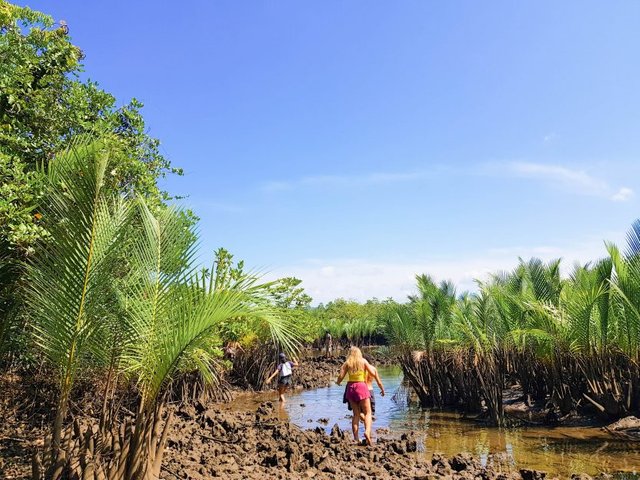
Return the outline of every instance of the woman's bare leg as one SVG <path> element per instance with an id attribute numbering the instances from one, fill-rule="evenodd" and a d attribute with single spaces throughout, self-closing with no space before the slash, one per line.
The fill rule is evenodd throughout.
<path id="1" fill-rule="evenodd" d="M 372 444 L 372 438 L 371 434 L 372 422 L 372 415 L 371 410 L 370 399 L 368 398 L 359 402 L 359 408 L 364 414 L 365 438 L 367 442 L 371 447 Z"/>
<path id="2" fill-rule="evenodd" d="M 349 401 L 353 411 L 352 420 L 352 430 L 355 442 L 359 442 L 359 432 L 360 410 L 360 406 L 358 402 Z"/>
<path id="3" fill-rule="evenodd" d="M 278 387 L 279 401 L 283 403 L 285 403 L 285 399 L 284 394 L 287 388 L 285 385 L 279 385 Z"/>

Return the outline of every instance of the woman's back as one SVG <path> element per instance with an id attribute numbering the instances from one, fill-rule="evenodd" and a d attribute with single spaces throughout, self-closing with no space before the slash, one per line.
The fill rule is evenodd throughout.
<path id="1" fill-rule="evenodd" d="M 292 374 L 292 369 L 291 362 L 287 361 L 286 362 L 282 362 L 278 367 L 279 373 L 280 371 L 280 376 L 283 377 L 288 376 Z"/>
<path id="2" fill-rule="evenodd" d="M 345 364 L 346 369 L 348 373 L 348 382 L 365 382 L 365 365 L 363 360 L 348 358 Z"/>
<path id="3" fill-rule="evenodd" d="M 361 370 L 351 371 L 349 371 L 348 377 L 348 381 L 351 382 L 364 382 L 365 380 L 365 376 L 364 365 Z"/>

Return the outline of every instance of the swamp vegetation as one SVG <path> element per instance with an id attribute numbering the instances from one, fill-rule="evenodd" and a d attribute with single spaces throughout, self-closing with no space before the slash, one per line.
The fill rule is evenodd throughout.
<path id="1" fill-rule="evenodd" d="M 492 425 L 505 424 L 503 400 L 504 388 L 516 384 L 520 389 L 527 405 L 537 404 L 548 410 L 549 422 L 556 422 L 573 412 L 585 410 L 596 412 L 605 419 L 617 419 L 640 409 L 638 370 L 640 326 L 640 222 L 636 222 L 628 234 L 628 245 L 624 252 L 614 245 L 607 244 L 608 257 L 588 264 L 575 266 L 567 279 L 560 276 L 560 260 L 545 263 L 537 259 L 522 261 L 513 271 L 492 275 L 488 281 L 479 283 L 479 293 L 456 296 L 452 287 L 447 281 L 438 286 L 427 276 L 418 276 L 419 293 L 406 304 L 392 307 L 385 319 L 384 327 L 391 344 L 398 348 L 405 374 L 423 406 L 456 407 L 468 412 L 481 412 Z"/>
<path id="2" fill-rule="evenodd" d="M 268 333 L 277 344 L 291 351 L 297 344 L 295 330 L 268 298 L 270 284 L 258 284 L 255 277 L 243 274 L 226 275 L 224 269 L 208 273 L 209 278 L 194 267 L 196 236 L 192 227 L 185 225 L 179 211 L 167 208 L 153 214 L 142 199 L 119 197 L 103 187 L 104 177 L 109 170 L 110 151 L 102 142 L 79 142 L 48 164 L 47 177 L 50 186 L 42 212 L 47 221 L 49 236 L 26 268 L 26 306 L 35 345 L 58 374 L 59 393 L 52 433 L 43 456 L 34 458 L 34 477 L 59 478 L 83 478 L 87 471 L 96 472 L 99 478 L 157 478 L 171 418 L 164 415 L 164 406 L 171 382 L 179 378 L 181 373 L 199 372 L 208 384 L 215 384 L 219 371 L 222 325 L 241 320 L 247 330 Z M 102 410 L 97 425 L 65 425 L 71 393 L 78 370 L 89 367 L 105 371 Z M 121 399 L 111 393 L 123 379 L 135 385 L 135 415 L 124 418 L 118 407 Z"/>
<path id="3" fill-rule="evenodd" d="M 364 303 L 340 299 L 313 308 L 298 278 L 264 281 L 223 249 L 216 250 L 211 268 L 203 268 L 196 263 L 198 239 L 195 214 L 170 206 L 170 195 L 158 189 L 158 180 L 168 173 L 181 173 L 159 154 L 158 141 L 147 135 L 137 100 L 117 109 L 114 97 L 78 77 L 83 53 L 69 40 L 68 27 L 43 14 L 0 1 L 0 99 L 0 375 L 26 374 L 43 368 L 55 378 L 55 391 L 46 407 L 52 411 L 49 433 L 33 456 L 32 479 L 154 479 L 159 477 L 167 439 L 172 427 L 172 403 L 193 404 L 224 396 L 225 377 L 244 389 L 262 389 L 279 350 L 296 353 L 303 347 L 322 346 L 328 332 L 337 346 L 381 344 L 387 356 L 396 358 L 422 407 L 451 407 L 478 414 L 492 425 L 505 426 L 504 391 L 516 387 L 527 405 L 544 409 L 551 424 L 574 412 L 593 412 L 609 420 L 640 411 L 640 222 L 632 225 L 624 251 L 608 243 L 606 258 L 575 267 L 567 279 L 560 275 L 560 261 L 522 260 L 512 272 L 495 274 L 478 285 L 478 293 L 459 295 L 450 282 L 435 283 L 428 275 L 417 276 L 417 293 L 405 302 L 373 299 Z M 78 379 L 92 386 L 92 404 L 74 404 Z"/>

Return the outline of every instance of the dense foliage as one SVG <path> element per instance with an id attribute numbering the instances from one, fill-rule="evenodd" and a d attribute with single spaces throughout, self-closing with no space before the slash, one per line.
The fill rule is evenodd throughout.
<path id="1" fill-rule="evenodd" d="M 83 52 L 71 42 L 67 25 L 38 12 L 0 0 L 0 355 L 4 368 L 23 367 L 34 361 L 54 370 L 58 386 L 54 423 L 43 453 L 34 460 L 34 478 L 84 478 L 98 472 L 105 478 L 157 478 L 170 421 L 163 408 L 177 381 L 189 390 L 218 382 L 225 343 L 242 338 L 294 352 L 301 333 L 294 320 L 312 301 L 292 277 L 261 284 L 258 276 L 244 271 L 242 262 L 234 263 L 229 251 L 218 249 L 212 269 L 198 269 L 194 262 L 197 240 L 192 212 L 173 209 L 165 202 L 170 196 L 158 188 L 158 179 L 169 172 L 180 173 L 159 153 L 159 142 L 147 135 L 138 100 L 117 108 L 115 98 L 90 81 L 80 80 Z M 85 373 L 97 381 L 102 404 L 99 423 L 80 435 L 78 424 L 68 425 L 68 412 L 77 378 Z M 124 419 L 123 402 L 136 411 Z M 162 438 L 157 437 L 160 424 L 165 424 Z"/>
<path id="2" fill-rule="evenodd" d="M 198 239 L 192 213 L 167 206 L 168 195 L 158 188 L 158 179 L 169 172 L 180 173 L 159 153 L 159 142 L 147 135 L 138 100 L 118 108 L 115 99 L 92 82 L 80 80 L 82 52 L 69 38 L 67 25 L 43 14 L 0 0 L 0 360 L 39 361 L 53 370 L 58 388 L 54 423 L 43 455 L 34 459 L 34 478 L 82 478 L 137 479 L 158 478 L 171 417 L 163 409 L 178 382 L 187 390 L 218 382 L 224 355 L 240 369 L 248 383 L 258 387 L 278 350 L 297 351 L 302 343 L 320 346 L 329 333 L 337 345 L 389 344 L 399 357 L 406 376 L 423 406 L 456 407 L 483 413 L 492 424 L 504 424 L 503 391 L 510 386 L 519 388 L 527 404 L 541 404 L 562 416 L 586 407 L 612 418 L 640 411 L 640 221 L 632 226 L 625 252 L 609 244 L 607 258 L 576 267 L 567 279 L 560 276 L 560 261 L 522 260 L 512 272 L 498 273 L 479 285 L 479 293 L 458 295 L 450 282 L 435 283 L 428 275 L 417 276 L 417 293 L 404 302 L 371 300 L 364 303 L 341 299 L 314 308 L 299 279 L 288 277 L 265 283 L 225 249 L 217 250 L 211 268 L 199 268 L 194 261 Z M 87 372 L 101 378 L 99 425 L 90 425 L 83 430 L 67 421 L 77 376 Z M 124 385 L 128 403 L 136 412 L 123 408 Z"/>
<path id="3" fill-rule="evenodd" d="M 71 478 L 78 462 L 93 470 L 101 470 L 106 477 L 131 479 L 158 478 L 165 441 L 156 437 L 160 424 L 168 431 L 171 421 L 163 415 L 163 408 L 172 382 L 182 375 L 196 371 L 210 384 L 214 384 L 220 374 L 216 366 L 229 325 L 241 322 L 246 330 L 262 341 L 272 341 L 284 350 L 295 351 L 298 343 L 297 328 L 272 297 L 273 283 L 260 284 L 257 277 L 243 272 L 241 266 L 233 266 L 230 255 L 222 250 L 218 252 L 215 270 L 206 276 L 194 263 L 197 236 L 191 225 L 186 225 L 179 211 L 166 208 L 153 213 L 142 198 L 129 198 L 106 186 L 105 178 L 120 152 L 112 152 L 110 142 L 84 138 L 51 161 L 46 169 L 44 223 L 50 235 L 41 241 L 26 270 L 26 304 L 35 344 L 57 373 L 59 388 L 50 449 L 40 461 L 45 478 Z M 72 390 L 79 371 L 104 371 L 103 408 L 98 429 L 88 427 L 101 451 L 91 453 L 91 459 L 73 438 L 78 437 L 77 429 L 65 427 Z M 122 425 L 127 434 L 118 436 L 121 399 L 118 384 L 135 384 L 136 414 Z"/>
<path id="4" fill-rule="evenodd" d="M 66 148 L 75 136 L 82 134 L 89 135 L 109 144 L 110 151 L 116 152 L 104 179 L 105 187 L 121 194 L 142 196 L 152 208 L 161 206 L 167 195 L 158 188 L 156 180 L 169 172 L 179 173 L 159 151 L 159 142 L 147 134 L 141 111 L 142 104 L 135 99 L 121 107 L 117 107 L 115 98 L 99 88 L 95 82 L 80 80 L 83 53 L 70 39 L 68 26 L 62 22 L 56 23 L 47 15 L 0 0 L 0 281 L 0 354 L 7 348 L 19 353 L 23 346 L 19 341 L 23 324 L 15 318 L 19 311 L 19 297 L 16 293 L 22 278 L 21 263 L 33 254 L 36 243 L 48 235 L 42 216 L 44 170 L 51 159 Z"/>
<path id="5" fill-rule="evenodd" d="M 386 344 L 382 326 L 380 320 L 384 317 L 383 313 L 389 306 L 394 304 L 393 300 L 381 301 L 374 299 L 361 303 L 352 300 L 338 299 L 324 305 L 320 305 L 311 312 L 313 328 L 308 329 L 308 335 L 321 341 L 329 333 L 335 342 L 341 343 L 345 346 L 351 345 L 376 344 Z"/>
<path id="6" fill-rule="evenodd" d="M 628 235 L 628 246 L 624 254 L 614 245 L 608 244 L 609 257 L 584 265 L 577 265 L 567 279 L 560 276 L 560 260 L 545 263 L 537 259 L 521 262 L 514 271 L 495 274 L 488 281 L 480 283 L 478 294 L 457 296 L 451 285 L 445 282 L 438 286 L 427 276 L 418 277 L 418 295 L 390 310 L 385 320 L 386 335 L 401 355 L 405 372 L 424 406 L 456 406 L 471 411 L 484 410 L 490 421 L 496 424 L 504 423 L 503 388 L 512 384 L 521 388 L 525 402 L 545 405 L 561 417 L 579 409 L 592 409 L 612 419 L 640 409 L 640 389 L 638 365 L 640 358 L 640 222 L 636 222 Z"/>

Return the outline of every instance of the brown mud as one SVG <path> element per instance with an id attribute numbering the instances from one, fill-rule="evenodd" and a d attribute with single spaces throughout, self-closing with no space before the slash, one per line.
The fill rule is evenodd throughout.
<path id="1" fill-rule="evenodd" d="M 348 354 L 348 349 L 335 350 L 332 356 L 327 356 L 321 351 L 308 351 L 300 360 L 299 365 L 294 371 L 294 385 L 300 386 L 305 389 L 325 387 L 337 379 L 340 369 Z M 361 347 L 365 356 L 375 367 L 394 365 L 398 364 L 397 359 L 384 354 L 379 347 Z"/>
<path id="2" fill-rule="evenodd" d="M 240 402 L 225 403 L 199 402 L 175 408 L 176 412 L 163 464 L 162 480 L 224 478 L 230 479 L 367 478 L 387 479 L 393 478 L 518 479 L 545 479 L 544 472 L 530 470 L 510 471 L 490 457 L 483 459 L 485 466 L 467 454 L 427 456 L 421 449 L 419 437 L 408 431 L 399 438 L 378 437 L 372 447 L 355 446 L 350 432 L 341 431 L 336 425 L 328 435 L 322 427 L 307 431 L 278 416 L 277 408 L 272 402 L 263 402 L 267 394 L 250 394 L 254 400 L 237 409 Z M 55 389 L 50 380 L 51 376 L 44 372 L 40 375 L 0 374 L 0 480 L 30 479 L 32 452 L 43 445 L 43 439 L 52 421 L 51 405 L 55 404 Z M 344 357 L 307 357 L 302 360 L 296 374 L 297 388 L 315 388 L 328 385 L 335 377 Z M 81 413 L 96 417 L 96 385 L 78 385 L 70 414 L 77 418 Z M 249 394 L 236 394 L 238 399 Z"/>
<path id="3" fill-rule="evenodd" d="M 223 477 L 229 479 L 336 479 L 394 479 L 398 478 L 417 479 L 545 479 L 544 472 L 525 470 L 518 472 L 505 472 L 497 468 L 482 466 L 479 461 L 466 454 L 461 454 L 448 458 L 435 453 L 428 461 L 418 454 L 418 443 L 414 434 L 405 434 L 399 439 L 380 438 L 372 447 L 356 445 L 349 432 L 341 431 L 336 424 L 329 435 L 321 428 L 306 431 L 276 417 L 274 404 L 265 401 L 255 412 L 235 412 L 214 407 L 198 413 L 195 408 L 183 408 L 178 411 L 177 420 L 168 444 L 163 470 L 166 480 L 188 478 L 196 480 Z"/>
<path id="4" fill-rule="evenodd" d="M 345 358 L 333 357 L 329 358 L 323 357 L 307 357 L 299 360 L 299 366 L 294 369 L 293 378 L 293 383 L 294 387 L 300 387 L 304 389 L 309 389 L 325 387 L 329 386 L 337 377 L 341 366 Z"/>
<path id="5" fill-rule="evenodd" d="M 331 382 L 337 378 L 341 366 L 345 360 L 349 349 L 336 349 L 331 356 L 326 356 L 324 350 L 313 349 L 306 349 L 298 360 L 300 365 L 294 369 L 293 380 L 294 388 L 312 389 L 329 386 Z M 232 371 L 228 372 L 226 380 L 236 392 L 250 390 L 257 391 L 275 388 L 276 380 L 269 385 L 264 385 L 259 381 L 247 379 L 244 373 Z M 397 364 L 397 359 L 384 353 L 384 349 L 375 346 L 363 347 L 364 354 L 374 366 L 383 366 Z M 273 372 L 277 366 L 274 355 L 274 360 L 268 363 L 268 367 L 260 365 L 262 369 L 262 375 L 267 376 Z M 246 366 L 246 362 L 240 362 L 240 370 Z M 255 368 L 255 362 L 250 365 Z"/>
<path id="6" fill-rule="evenodd" d="M 26 382 L 23 376 L 13 373 L 5 373 L 0 376 L 0 441 L 0 478 L 4 480 L 15 479 L 29 479 L 31 470 L 31 457 L 34 449 L 42 446 L 46 429 L 53 421 L 52 410 L 45 408 L 45 404 L 52 405 L 49 401 L 54 402 L 50 386 L 45 382 Z"/>

